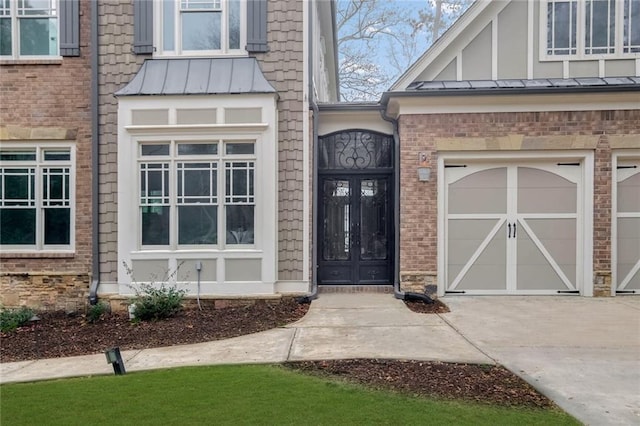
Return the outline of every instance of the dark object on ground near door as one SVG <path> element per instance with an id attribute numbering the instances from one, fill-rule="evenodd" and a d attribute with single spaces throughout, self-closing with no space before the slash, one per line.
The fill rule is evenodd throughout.
<path id="1" fill-rule="evenodd" d="M 312 296 L 300 296 L 302 297 L 298 297 L 295 299 L 298 304 L 309 304 L 312 302 L 313 298 Z"/>
<path id="2" fill-rule="evenodd" d="M 424 294 L 417 293 L 411 292 L 405 292 L 403 296 L 403 300 L 408 301 L 421 301 L 425 303 L 426 304 L 433 304 L 434 300 L 428 296 Z"/>

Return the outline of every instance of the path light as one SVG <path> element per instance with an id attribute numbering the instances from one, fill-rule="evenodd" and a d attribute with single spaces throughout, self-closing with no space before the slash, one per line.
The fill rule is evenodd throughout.
<path id="1" fill-rule="evenodd" d="M 121 355 L 119 347 L 114 347 L 116 348 L 111 348 L 105 351 L 106 359 L 107 357 L 107 362 L 113 365 L 114 373 L 117 375 L 121 375 L 126 374 L 124 363 Z"/>

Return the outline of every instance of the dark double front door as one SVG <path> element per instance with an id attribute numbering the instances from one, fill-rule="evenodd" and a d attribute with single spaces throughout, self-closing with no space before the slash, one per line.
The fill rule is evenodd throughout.
<path id="1" fill-rule="evenodd" d="M 319 175 L 318 246 L 318 284 L 350 284 L 359 285 L 392 283 L 393 260 L 392 251 L 393 246 L 392 195 L 391 175 L 359 174 Z"/>

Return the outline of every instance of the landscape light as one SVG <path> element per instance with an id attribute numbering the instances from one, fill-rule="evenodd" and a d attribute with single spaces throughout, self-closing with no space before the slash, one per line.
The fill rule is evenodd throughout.
<path id="1" fill-rule="evenodd" d="M 114 373 L 117 375 L 121 375 L 126 374 L 123 359 L 122 359 L 119 347 L 114 347 L 116 348 L 111 348 L 105 351 L 106 359 L 107 357 L 107 362 L 113 365 Z"/>

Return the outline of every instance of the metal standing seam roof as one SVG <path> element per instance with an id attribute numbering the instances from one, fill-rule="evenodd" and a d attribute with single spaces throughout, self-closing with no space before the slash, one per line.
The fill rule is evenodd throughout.
<path id="1" fill-rule="evenodd" d="M 552 91 L 560 88 L 565 89 L 569 88 L 584 89 L 599 87 L 600 88 L 619 88 L 640 89 L 640 77 L 607 77 L 603 78 L 579 78 L 557 79 L 528 79 L 478 80 L 454 81 L 420 81 L 412 83 L 407 87 L 406 92 L 432 92 L 445 91 L 449 92 L 460 91 L 471 94 L 475 91 L 503 91 L 516 90 L 525 92 L 529 90 L 534 91 L 547 90 Z"/>
<path id="2" fill-rule="evenodd" d="M 261 70 L 255 58 L 205 58 L 183 59 L 150 59 L 145 61 L 137 73 L 126 86 L 116 92 L 115 96 L 158 95 L 188 95 L 223 94 L 276 93 L 275 89 L 267 80 Z"/>

